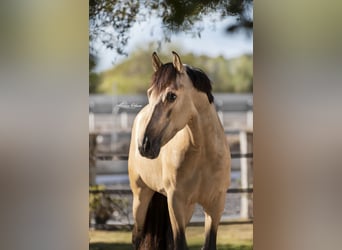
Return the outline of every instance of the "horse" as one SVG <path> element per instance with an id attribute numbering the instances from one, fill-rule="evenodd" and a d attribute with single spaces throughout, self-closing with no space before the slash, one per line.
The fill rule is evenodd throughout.
<path id="1" fill-rule="evenodd" d="M 219 119 L 215 108 L 211 82 L 206 74 L 201 70 L 182 63 L 178 54 L 173 51 L 173 61 L 163 64 L 155 51 L 152 55 L 152 66 L 154 70 L 151 85 L 147 91 L 148 103 L 137 115 L 133 123 L 128 162 L 129 181 L 133 196 L 133 209 L 134 226 L 132 234 L 133 249 L 160 250 L 181 250 L 188 249 L 185 236 L 185 229 L 191 218 L 196 202 L 202 206 L 205 214 L 205 241 L 202 250 L 212 250 L 216 249 L 217 230 L 225 204 L 227 190 L 230 184 L 230 152 L 222 124 Z"/>

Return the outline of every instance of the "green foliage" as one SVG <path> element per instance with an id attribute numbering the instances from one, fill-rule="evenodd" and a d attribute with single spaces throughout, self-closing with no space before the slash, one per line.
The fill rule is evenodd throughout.
<path id="1" fill-rule="evenodd" d="M 90 54 L 89 57 L 89 93 L 93 94 L 96 93 L 100 93 L 99 87 L 101 83 L 101 79 L 100 75 L 94 72 L 93 71 L 96 66 L 96 64 L 97 58 L 92 54 Z"/>
<path id="2" fill-rule="evenodd" d="M 252 92 L 253 76 L 253 59 L 251 55 L 244 55 L 234 59 L 228 60 L 221 56 L 214 58 L 206 56 L 197 56 L 191 53 L 187 54 L 181 54 L 182 62 L 195 67 L 201 68 L 209 77 L 212 80 L 214 92 L 232 92 L 237 93 Z M 101 85 L 99 86 L 99 90 L 105 93 L 114 94 L 128 94 L 145 93 L 151 82 L 151 77 L 153 72 L 151 64 L 151 59 L 152 49 L 147 50 L 138 50 L 123 62 L 111 69 L 102 73 L 101 74 Z M 164 63 L 171 61 L 171 54 L 166 55 L 161 53 L 159 56 Z"/>
<path id="3" fill-rule="evenodd" d="M 195 34 L 199 36 L 203 27 L 202 21 L 204 16 L 210 15 L 213 22 L 220 21 L 229 16 L 237 16 L 236 23 L 226 28 L 228 32 L 233 32 L 237 30 L 242 29 L 250 32 L 253 28 L 253 18 L 251 14 L 252 10 L 253 0 L 216 0 L 212 1 L 206 0 L 176 0 L 172 1 L 168 0 L 148 0 L 130 1 L 108 0 L 89 0 L 89 35 L 91 46 L 91 50 L 95 48 L 92 45 L 95 42 L 102 42 L 106 47 L 114 49 L 120 54 L 125 54 L 125 46 L 129 38 L 128 36 L 130 28 L 137 22 L 148 19 L 152 16 L 156 17 L 162 21 L 163 36 L 166 41 L 170 40 L 171 35 L 180 32 Z"/>
<path id="4" fill-rule="evenodd" d="M 163 33 L 163 37 L 157 42 L 167 41 L 171 40 L 172 35 L 181 32 L 195 36 L 200 36 L 204 26 L 203 19 L 206 16 L 210 16 L 210 21 L 213 23 L 221 21 L 230 16 L 236 16 L 236 22 L 227 28 L 227 32 L 234 32 L 241 29 L 247 31 L 247 34 L 251 34 L 253 27 L 253 0 L 216 0 L 212 1 L 204 0 L 187 0 L 189 1 L 177 0 L 173 1 L 167 0 L 146 0 L 130 1 L 108 0 L 89 0 L 89 24 L 90 58 L 89 93 L 139 93 L 144 92 L 149 84 L 151 75 L 147 69 L 147 65 L 136 65 L 134 68 L 126 67 L 125 74 L 110 74 L 100 75 L 92 71 L 93 67 L 91 61 L 96 62 L 92 54 L 96 54 L 101 43 L 106 47 L 111 49 L 115 49 L 118 54 L 127 54 L 125 50 L 129 37 L 129 32 L 133 25 L 137 22 L 148 20 L 154 17 L 161 20 Z M 227 66 L 223 63 L 215 62 L 217 68 L 212 69 L 218 73 L 213 74 L 214 82 L 219 82 L 213 89 L 217 91 L 239 92 L 252 91 L 251 83 L 240 84 L 239 81 L 248 81 L 246 77 L 231 79 L 233 76 L 226 72 Z M 221 81 L 228 76 L 230 77 L 228 81 Z M 192 64 L 191 59 L 187 63 Z M 104 76 L 107 79 L 100 79 Z M 137 74 L 140 70 L 142 74 Z M 129 73 L 133 71 L 133 75 Z"/>
<path id="5" fill-rule="evenodd" d="M 130 217 L 129 217 L 131 205 L 128 197 L 124 196 L 115 196 L 105 193 L 106 187 L 103 185 L 99 185 L 97 186 L 90 186 L 89 189 L 90 190 L 89 197 L 89 208 L 90 216 L 93 216 L 95 220 L 95 223 L 99 225 L 104 225 L 113 215 L 113 211 L 116 215 L 117 219 L 118 220 L 122 219 L 128 221 L 128 224 L 130 224 Z"/>
<path id="6" fill-rule="evenodd" d="M 105 224 L 106 222 L 110 217 L 113 211 L 113 210 L 110 204 L 111 200 L 109 196 L 102 193 L 90 193 L 89 196 L 89 211 L 91 215 L 92 213 L 95 219 L 97 225 L 98 224 Z M 91 191 L 102 191 L 106 188 L 103 186 L 95 186 L 90 188 Z"/>
<path id="7" fill-rule="evenodd" d="M 89 93 L 93 94 L 98 93 L 100 93 L 99 89 L 98 89 L 101 82 L 100 76 L 97 73 L 91 72 L 89 74 Z"/>
<path id="8" fill-rule="evenodd" d="M 252 92 L 253 88 L 253 66 L 252 58 L 253 57 L 249 56 L 244 55 L 246 56 L 240 56 L 242 57 L 236 59 L 234 64 L 232 64 L 232 73 L 231 84 L 234 88 L 234 92 Z"/>

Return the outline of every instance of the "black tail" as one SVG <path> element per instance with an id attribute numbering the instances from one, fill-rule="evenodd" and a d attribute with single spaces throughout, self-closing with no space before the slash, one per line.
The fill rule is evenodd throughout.
<path id="1" fill-rule="evenodd" d="M 173 240 L 171 224 L 168 210 L 167 199 L 165 196 L 157 192 L 156 191 L 150 202 L 148 210 L 146 216 L 144 228 L 139 250 L 169 250 L 173 249 Z"/>

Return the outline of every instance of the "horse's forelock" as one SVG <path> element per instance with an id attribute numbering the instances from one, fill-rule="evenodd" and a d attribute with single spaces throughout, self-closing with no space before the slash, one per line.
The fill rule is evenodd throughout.
<path id="1" fill-rule="evenodd" d="M 174 67 L 172 63 L 165 63 L 167 64 L 163 64 L 153 75 L 152 82 L 152 86 L 156 88 L 156 90 L 160 93 L 176 80 L 177 72 L 176 68 Z"/>

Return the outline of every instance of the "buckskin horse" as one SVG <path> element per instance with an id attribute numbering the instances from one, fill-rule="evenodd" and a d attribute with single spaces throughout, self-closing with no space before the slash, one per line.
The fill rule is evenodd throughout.
<path id="1" fill-rule="evenodd" d="M 133 124 L 129 154 L 128 167 L 130 184 L 133 194 L 133 207 L 134 227 L 132 235 L 133 249 L 160 250 L 180 250 L 187 249 L 185 234 L 185 229 L 191 218 L 196 202 L 203 207 L 205 214 L 205 241 L 202 249 L 207 250 L 216 249 L 217 230 L 224 207 L 227 189 L 230 184 L 230 152 L 224 131 L 215 109 L 214 98 L 211 92 L 212 88 L 210 80 L 202 70 L 183 64 L 177 53 L 173 52 L 173 62 L 163 64 L 155 52 L 152 55 L 152 64 L 154 71 L 151 87 L 147 90 L 148 104 L 138 113 Z"/>

